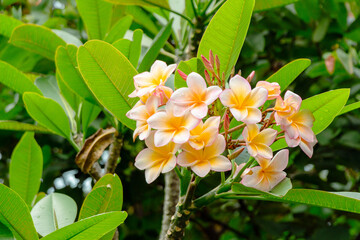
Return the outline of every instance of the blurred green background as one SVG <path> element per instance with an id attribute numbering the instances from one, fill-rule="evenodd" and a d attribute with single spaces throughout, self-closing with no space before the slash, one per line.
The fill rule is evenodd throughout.
<path id="1" fill-rule="evenodd" d="M 245 76 L 255 69 L 257 80 L 265 79 L 287 63 L 298 58 L 309 58 L 313 63 L 289 88 L 304 98 L 333 89 L 342 88 L 352 88 L 348 104 L 360 100 L 360 1 L 332 0 L 300 0 L 296 3 L 275 9 L 254 13 L 246 40 L 236 67 L 237 70 L 241 69 Z M 360 239 L 360 215 L 308 206 L 246 200 L 221 200 L 193 214 L 185 239 L 220 239 L 224 240 L 237 239 Z M 360 144 L 360 111 L 356 110 L 340 116 L 325 131 L 318 135 L 319 143 L 315 146 L 313 159 L 309 158 L 297 148 L 291 150 L 290 162 L 287 171 L 295 187 L 300 187 L 333 191 L 352 191 L 359 192 Z M 124 208 L 130 215 L 120 229 L 120 239 L 157 239 L 160 230 L 163 198 L 163 177 L 150 185 L 146 184 L 143 171 L 136 170 L 133 164 L 135 156 L 144 147 L 142 142 L 132 142 L 132 133 L 128 132 L 125 138 L 125 144 L 121 154 L 121 161 L 116 170 L 122 181 L 124 188 Z M 91 178 L 79 171 L 74 161 L 76 153 L 66 141 L 58 136 L 37 134 L 36 139 L 42 148 L 44 156 L 43 180 L 40 191 L 65 193 L 75 199 L 80 207 L 87 192 L 91 190 Z M 31 0 L 27 1 L 7 0 L 0 0 L 0 13 L 5 13 L 25 22 L 43 25 L 52 29 L 59 29 L 69 32 L 85 42 L 87 37 L 74 0 Z M 0 35 L 0 60 L 5 61 L 25 72 L 36 75 L 55 73 L 54 62 L 10 45 L 7 38 Z M 162 16 L 164 12 L 152 7 L 128 6 L 119 6 L 115 8 L 114 21 L 125 15 L 132 15 L 134 19 L 130 30 L 142 29 L 147 36 L 143 42 L 144 50 L 164 24 Z M 14 120 L 32 123 L 18 94 L 0 84 L 0 120 Z M 9 161 L 13 149 L 23 133 L 0 130 L 0 182 L 8 184 Z M 177 49 L 171 54 L 163 51 L 159 58 L 170 63 L 174 63 L 173 54 L 181 55 L 185 50 L 187 39 L 179 43 L 178 37 L 172 36 L 169 43 Z M 90 135 L 100 128 L 104 128 L 110 124 L 103 114 L 91 124 Z M 198 189 L 199 193 L 204 192 L 219 181 L 217 174 L 204 181 Z M 185 24 L 174 22 L 174 31 L 192 31 L 188 28 L 182 29 Z M 170 6 L 175 9 L 189 1 L 170 1 Z M 209 0 L 198 0 L 197 8 L 207 6 Z M 190 37 L 185 33 L 177 35 Z"/>

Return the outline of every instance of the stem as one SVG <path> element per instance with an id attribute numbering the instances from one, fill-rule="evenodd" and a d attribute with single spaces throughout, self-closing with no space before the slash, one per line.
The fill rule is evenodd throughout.
<path id="1" fill-rule="evenodd" d="M 252 159 L 248 161 L 245 165 L 239 172 L 235 177 L 234 180 L 234 182 L 239 182 L 239 181 L 241 177 L 241 176 L 246 169 L 247 168 L 251 166 L 255 161 L 255 160 L 253 157 Z"/>
<path id="2" fill-rule="evenodd" d="M 190 0 L 191 4 L 195 17 L 198 17 L 198 13 L 194 3 L 194 0 Z"/>
<path id="3" fill-rule="evenodd" d="M 245 122 L 244 124 L 242 124 L 230 129 L 226 132 L 231 133 L 233 132 L 241 129 L 245 127 L 246 126 Z M 225 133 L 221 133 L 222 135 Z"/>
<path id="4" fill-rule="evenodd" d="M 106 173 L 115 173 L 115 170 L 118 164 L 118 159 L 120 158 L 120 154 L 123 144 L 123 138 L 121 137 L 119 137 L 118 133 L 115 133 L 114 138 L 115 138 L 113 143 L 111 144 L 109 152 L 109 156 L 108 160 L 105 165 Z"/>

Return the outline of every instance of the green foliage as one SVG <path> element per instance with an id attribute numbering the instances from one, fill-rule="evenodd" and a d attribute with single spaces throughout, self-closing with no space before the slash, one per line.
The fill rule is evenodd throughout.
<path id="1" fill-rule="evenodd" d="M 181 61 L 179 64 L 177 69 L 181 70 L 183 72 L 188 75 L 189 74 L 192 72 L 197 72 L 203 75 L 205 69 L 204 65 L 200 59 L 196 58 L 193 58 L 187 61 Z M 177 70 L 175 73 L 175 88 L 187 87 L 186 82 L 183 78 L 182 78 L 178 72 Z"/>
<path id="2" fill-rule="evenodd" d="M 246 0 L 227 0 L 212 19 L 203 36 L 200 43 L 197 55 L 199 59 L 202 55 L 208 58 L 209 56 L 209 51 L 212 50 L 214 54 L 219 55 L 220 62 L 224 69 L 221 69 L 221 72 L 225 72 L 225 79 L 229 76 L 238 58 L 246 36 L 255 2 L 254 0 L 244 1 Z"/>
<path id="3" fill-rule="evenodd" d="M 55 133 L 68 139 L 70 139 L 70 134 L 71 134 L 69 121 L 64 111 L 58 103 L 51 99 L 43 97 L 35 93 L 25 93 L 23 96 L 23 100 L 25 104 L 26 109 L 31 117 L 44 126 L 51 130 Z"/>
<path id="4" fill-rule="evenodd" d="M 43 127 L 38 125 L 34 125 L 26 123 L 19 122 L 15 121 L 7 120 L 0 120 L 0 129 L 4 130 L 21 131 L 30 131 L 42 133 L 52 133 L 51 131 L 46 128 Z"/>
<path id="5" fill-rule="evenodd" d="M 43 163 L 43 158 L 41 149 L 34 138 L 34 133 L 26 132 L 22 137 L 19 142 L 14 149 L 11 158 L 10 168 L 9 175 L 10 186 L 14 191 L 18 193 L 28 206 L 30 209 L 39 189 L 42 175 Z"/>
<path id="6" fill-rule="evenodd" d="M 130 46 L 129 47 L 129 53 L 128 58 L 129 60 L 135 68 L 138 66 L 138 62 L 141 54 L 141 43 L 143 35 L 143 34 L 142 30 L 138 29 L 134 31 L 133 36 L 133 40 Z"/>
<path id="7" fill-rule="evenodd" d="M 360 108 L 360 102 L 355 102 L 357 103 L 353 103 L 345 106 L 344 107 L 338 115 L 338 116 L 349 112 L 357 109 Z"/>
<path id="8" fill-rule="evenodd" d="M 133 17 L 128 15 L 122 18 L 115 24 L 114 25 L 108 33 L 105 38 L 104 41 L 111 43 L 112 43 L 124 37 L 124 36 L 126 32 L 130 27 L 132 23 Z"/>
<path id="9" fill-rule="evenodd" d="M 0 14 L 0 35 L 3 35 L 7 37 L 8 38 L 10 38 L 12 31 L 18 26 L 22 25 L 23 23 L 20 21 L 16 19 L 9 16 L 3 15 L 5 14 Z"/>
<path id="10" fill-rule="evenodd" d="M 287 193 L 291 190 L 292 186 L 290 178 L 286 178 L 281 182 L 273 189 L 269 192 L 265 192 L 252 188 L 247 187 L 239 183 L 234 183 L 232 186 L 232 192 L 236 194 L 244 194 L 246 199 L 246 196 L 252 196 L 252 195 L 256 196 L 260 195 L 260 196 L 272 198 L 270 197 L 281 197 L 286 196 Z M 231 198 L 231 196 L 226 196 L 226 195 L 223 197 L 227 198 Z M 235 198 L 240 198 L 240 196 L 235 196 Z"/>
<path id="11" fill-rule="evenodd" d="M 158 6 L 165 7 L 165 8 L 169 7 L 168 1 L 166 0 L 105 0 L 114 4 L 127 5 L 132 5 L 149 6 Z"/>
<path id="12" fill-rule="evenodd" d="M 36 232 L 32 218 L 31 218 L 29 209 L 26 204 L 17 193 L 4 185 L 0 183 L 0 211 L 1 213 L 0 218 L 0 222 L 12 231 L 16 239 L 31 240 L 35 240 L 39 239 Z"/>
<path id="13" fill-rule="evenodd" d="M 111 213 L 106 213 L 87 218 L 79 221 L 75 223 L 63 228 L 56 231 L 41 239 L 47 240 L 58 239 L 66 239 L 77 240 L 84 239 L 95 240 L 99 239 L 122 223 L 123 223 L 127 216 L 127 212 L 109 212 Z"/>
<path id="14" fill-rule="evenodd" d="M 111 45 L 105 42 L 94 40 L 88 42 L 83 46 L 79 48 L 78 55 L 78 61 L 79 69 L 87 85 L 100 103 L 106 108 L 121 122 L 133 130 L 135 127 L 134 121 L 128 119 L 125 115 L 135 103 L 136 99 L 131 99 L 127 96 L 134 90 L 133 83 L 133 78 L 137 73 L 137 72 L 128 60 L 124 56 L 124 55 Z"/>
<path id="15" fill-rule="evenodd" d="M 57 230 L 65 227 L 73 223 L 76 217 L 77 213 L 77 206 L 74 200 L 68 196 L 63 194 L 57 193 L 53 193 L 39 200 L 31 211 L 31 215 L 35 225 L 36 230 L 41 236 L 45 236 Z"/>
<path id="16" fill-rule="evenodd" d="M 110 27 L 112 14 L 112 4 L 109 3 L 102 0 L 76 0 L 78 10 L 82 19 L 83 19 L 87 32 L 89 39 L 104 39 Z"/>
<path id="17" fill-rule="evenodd" d="M 264 0 L 256 0 L 255 3 L 254 11 L 263 11 L 268 10 L 270 9 L 279 7 L 299 1 L 297 0 L 274 0 L 270 1 Z"/>

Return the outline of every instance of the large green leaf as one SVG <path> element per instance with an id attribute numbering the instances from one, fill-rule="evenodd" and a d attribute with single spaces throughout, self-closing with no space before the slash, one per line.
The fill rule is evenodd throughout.
<path id="1" fill-rule="evenodd" d="M 9 41 L 12 44 L 16 46 L 38 54 L 51 60 L 54 60 L 56 50 L 58 46 L 65 46 L 66 42 L 56 34 L 49 29 L 45 27 L 37 25 L 31 24 L 24 24 L 15 28 L 13 32 Z"/>
<path id="2" fill-rule="evenodd" d="M 153 34 L 156 35 L 158 31 L 158 29 L 157 25 L 156 25 L 148 12 L 147 12 L 140 7 L 136 6 L 127 6 L 126 9 L 126 13 L 134 17 L 133 21 L 140 25 L 147 30 Z"/>
<path id="3" fill-rule="evenodd" d="M 37 240 L 38 238 L 29 210 L 25 203 L 17 193 L 4 185 L 0 183 L 0 221 L 8 228 L 9 228 L 18 240 Z"/>
<path id="4" fill-rule="evenodd" d="M 106 186 L 110 185 L 112 187 L 113 191 L 110 202 L 108 208 L 109 211 L 117 211 L 122 209 L 123 199 L 123 189 L 121 181 L 117 174 L 106 174 L 95 184 L 94 189 L 98 187 Z"/>
<path id="5" fill-rule="evenodd" d="M 66 227 L 58 230 L 41 239 L 43 240 L 64 239 L 71 240 L 84 240 L 82 239 L 91 240 L 97 240 L 109 232 L 114 230 L 118 226 L 123 223 L 127 216 L 127 212 L 112 212 L 106 213 L 101 214 L 81 220 Z"/>
<path id="6" fill-rule="evenodd" d="M 23 23 L 20 21 L 12 17 L 2 14 L 0 14 L 0 35 L 2 35 L 8 38 L 10 38 L 11 35 L 13 30 L 18 26 L 22 25 Z"/>
<path id="7" fill-rule="evenodd" d="M 254 0 L 227 0 L 214 16 L 206 30 L 201 40 L 197 55 L 199 59 L 203 55 L 208 58 L 209 56 L 209 51 L 212 50 L 214 54 L 218 55 L 221 65 L 221 72 L 225 72 L 225 77 L 228 78 L 238 58 L 246 36 L 255 2 Z"/>
<path id="8" fill-rule="evenodd" d="M 107 42 L 112 43 L 124 37 L 124 36 L 126 32 L 130 27 L 132 23 L 133 17 L 129 15 L 126 16 L 118 20 L 118 22 L 114 25 L 106 36 L 104 40 Z"/>
<path id="9" fill-rule="evenodd" d="M 102 41 L 93 40 L 87 42 L 85 45 L 80 47 L 78 51 L 78 61 L 79 69 L 86 83 L 98 101 L 114 115 L 117 119 L 128 127 L 134 130 L 135 126 L 134 121 L 127 118 L 125 114 L 129 111 L 136 101 L 136 99 L 132 99 L 127 96 L 135 89 L 133 82 L 133 77 L 138 73 L 135 69 L 122 53 L 110 44 Z"/>
<path id="10" fill-rule="evenodd" d="M 129 48 L 129 56 L 128 58 L 129 60 L 135 68 L 138 66 L 138 63 L 141 53 L 142 46 L 141 45 L 143 35 L 143 31 L 140 29 L 138 29 L 133 32 L 133 40 Z"/>
<path id="11" fill-rule="evenodd" d="M 0 220 L 0 239 L 3 240 L 16 240 L 13 234 L 10 229 L 3 224 L 2 224 Z"/>
<path id="12" fill-rule="evenodd" d="M 79 13 L 85 24 L 89 39 L 104 39 L 104 38 L 110 27 L 112 14 L 112 4 L 109 3 L 102 0 L 76 0 L 77 6 Z"/>
<path id="13" fill-rule="evenodd" d="M 131 5 L 148 6 L 160 6 L 165 8 L 169 8 L 168 0 L 105 0 L 114 4 L 125 5 Z"/>
<path id="14" fill-rule="evenodd" d="M 65 47 L 59 47 L 56 52 L 55 61 L 58 72 L 61 78 L 69 88 L 81 97 L 90 102 L 95 104 L 97 103 L 93 96 L 91 92 L 85 83 L 78 69 L 77 61 L 76 56 L 78 49 L 75 45 L 68 45 Z"/>
<path id="15" fill-rule="evenodd" d="M 342 110 L 348 99 L 350 91 L 349 89 L 340 89 L 336 90 L 330 91 L 320 94 L 319 94 L 304 100 L 301 105 L 301 109 L 307 109 L 311 111 L 315 117 L 315 121 L 312 129 L 315 134 L 319 134 L 321 132 L 330 125 L 333 120 L 339 113 Z M 270 146 L 275 151 L 281 149 L 287 146 L 287 145 L 284 139 L 281 139 Z"/>
<path id="16" fill-rule="evenodd" d="M 357 109 L 360 108 L 360 102 L 357 102 L 350 104 L 343 107 L 343 109 L 339 112 L 338 116 L 349 112 Z"/>
<path id="17" fill-rule="evenodd" d="M 139 72 L 143 72 L 149 70 L 152 64 L 153 64 L 161 50 L 167 41 L 171 34 L 172 30 L 172 25 L 173 21 L 172 20 L 167 24 L 168 25 L 163 27 L 163 28 L 154 39 L 152 44 L 146 53 L 139 66 L 138 70 Z"/>
<path id="18" fill-rule="evenodd" d="M 266 81 L 271 82 L 278 82 L 281 88 L 281 91 L 283 91 L 301 74 L 311 63 L 312 62 L 308 59 L 298 59 L 289 63 L 284 66 L 279 70 L 268 78 Z"/>
<path id="19" fill-rule="evenodd" d="M 39 90 L 27 76 L 11 65 L 5 62 L 1 61 L 0 62 L 0 82 L 6 86 L 21 94 L 25 92 L 33 92 L 41 94 L 40 90 Z"/>
<path id="20" fill-rule="evenodd" d="M 37 231 L 40 235 L 45 236 L 57 230 L 67 226 L 73 223 L 76 217 L 77 213 L 77 206 L 75 201 L 67 195 L 58 193 L 53 193 L 41 199 L 34 207 L 31 212 L 32 217 Z"/>
<path id="21" fill-rule="evenodd" d="M 9 177 L 10 187 L 19 194 L 29 207 L 30 209 L 34 200 L 37 193 L 38 193 L 41 181 L 43 165 L 43 160 L 42 151 L 40 147 L 34 138 L 34 133 L 26 132 L 22 137 L 19 142 L 14 149 L 11 157 Z"/>
<path id="22" fill-rule="evenodd" d="M 177 69 L 188 75 L 192 72 L 195 72 L 200 73 L 204 78 L 203 74 L 205 69 L 204 65 L 200 59 L 197 58 L 193 58 L 187 61 L 181 61 L 179 64 Z M 176 69 L 175 76 L 175 88 L 187 87 L 186 81 L 181 77 L 177 70 Z"/>
<path id="23" fill-rule="evenodd" d="M 79 214 L 79 220 L 96 215 L 101 213 L 108 212 L 107 210 L 110 200 L 113 191 L 111 186 L 104 186 L 96 188 L 95 188 L 86 196 Z"/>
<path id="24" fill-rule="evenodd" d="M 63 109 L 58 103 L 51 99 L 43 97 L 35 93 L 24 93 L 23 98 L 25 105 L 27 111 L 31 117 L 42 125 L 56 133 L 70 140 L 70 134 L 71 134 L 69 121 Z"/>
<path id="25" fill-rule="evenodd" d="M 86 138 L 86 136 L 87 130 L 89 126 L 97 117 L 100 114 L 101 110 L 100 108 L 86 101 L 84 101 L 82 106 L 81 113 L 81 117 L 83 133 Z"/>
<path id="26" fill-rule="evenodd" d="M 54 133 L 49 130 L 48 129 L 41 126 L 24 123 L 15 121 L 7 120 L 0 120 L 0 129 L 2 130 L 21 131 L 30 131 L 42 133 Z"/>
<path id="27" fill-rule="evenodd" d="M 71 90 L 58 73 L 57 71 L 56 76 L 57 84 L 59 88 L 61 96 L 65 99 L 65 100 L 71 107 L 76 114 L 78 112 L 80 103 L 84 100 L 72 90 Z"/>
<path id="28" fill-rule="evenodd" d="M 279 7 L 293 3 L 299 1 L 297 0 L 270 0 L 272 1 L 266 0 L 256 0 L 255 3 L 254 11 L 262 11 L 270 9 Z"/>

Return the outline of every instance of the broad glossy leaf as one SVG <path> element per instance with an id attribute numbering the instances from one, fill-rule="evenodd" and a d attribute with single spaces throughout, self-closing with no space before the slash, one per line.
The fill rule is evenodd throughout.
<path id="1" fill-rule="evenodd" d="M 127 216 L 127 212 L 112 212 L 106 213 L 101 214 L 81 220 L 66 227 L 58 230 L 41 239 L 44 240 L 62 239 L 81 240 L 85 239 L 90 240 L 97 240 L 99 239 L 109 232 L 114 230 L 118 226 L 124 222 Z"/>
<path id="2" fill-rule="evenodd" d="M 30 212 L 26 204 L 17 193 L 4 185 L 0 183 L 0 210 L 1 214 L 0 216 L 0 220 L 5 226 L 11 230 L 17 239 L 30 240 L 35 240 L 39 239 L 35 229 L 33 221 L 31 217 Z"/>
<path id="3" fill-rule="evenodd" d="M 49 130 L 48 129 L 38 125 L 34 125 L 26 123 L 19 122 L 10 120 L 0 120 L 0 129 L 2 130 L 21 131 L 30 131 L 42 133 L 54 133 Z"/>
<path id="4" fill-rule="evenodd" d="M 16 46 L 38 54 L 42 56 L 51 60 L 54 60 L 56 50 L 58 46 L 65 46 L 66 42 L 48 28 L 42 26 L 31 24 L 24 24 L 15 28 L 13 32 L 9 41 L 12 44 Z"/>
<path id="5" fill-rule="evenodd" d="M 114 4 L 125 5 L 131 5 L 148 6 L 160 6 L 165 8 L 169 8 L 168 0 L 105 0 Z"/>
<path id="6" fill-rule="evenodd" d="M 225 78 L 228 78 L 238 58 L 246 36 L 255 2 L 254 0 L 227 0 L 213 17 L 202 38 L 200 43 L 197 55 L 199 59 L 203 55 L 208 58 L 210 49 L 214 54 L 218 55 L 221 63 L 221 72 L 225 72 Z"/>
<path id="7" fill-rule="evenodd" d="M 130 54 L 130 50 L 132 43 L 132 41 L 127 39 L 120 39 L 115 42 L 111 44 L 122 53 L 125 57 L 129 59 Z M 135 66 L 133 65 L 135 67 L 137 66 L 137 62 Z"/>
<path id="8" fill-rule="evenodd" d="M 311 111 L 315 117 L 315 121 L 313 127 L 313 131 L 316 135 L 322 132 L 326 128 L 330 125 L 333 120 L 339 113 L 342 110 L 348 99 L 350 91 L 349 89 L 338 89 L 336 90 L 330 91 L 320 94 L 314 96 L 304 100 L 301 105 L 301 109 L 307 109 Z M 285 140 L 281 139 L 270 146 L 275 151 L 281 149 L 287 146 Z"/>
<path id="9" fill-rule="evenodd" d="M 33 202 L 37 193 L 38 193 L 41 181 L 43 165 L 43 160 L 42 151 L 40 147 L 34 138 L 34 133 L 26 132 L 22 137 L 19 142 L 14 149 L 11 157 L 9 177 L 10 187 L 19 194 L 26 203 L 30 209 Z"/>
<path id="10" fill-rule="evenodd" d="M 177 69 L 181 70 L 183 72 L 188 75 L 192 72 L 196 72 L 200 74 L 204 77 L 204 72 L 205 68 L 204 65 L 200 59 L 196 58 L 193 58 L 187 61 L 181 61 L 179 64 Z M 175 88 L 187 87 L 186 81 L 181 77 L 177 70 L 176 69 L 175 76 Z"/>
<path id="11" fill-rule="evenodd" d="M 338 115 L 338 116 L 346 113 L 357 109 L 360 108 L 360 102 L 357 102 L 350 104 L 343 107 L 343 108 Z"/>
<path id="12" fill-rule="evenodd" d="M 110 203 L 108 207 L 109 211 L 117 211 L 122 209 L 123 199 L 123 189 L 121 181 L 117 174 L 106 174 L 95 184 L 94 188 L 110 185 L 113 189 L 113 193 L 111 197 Z"/>
<path id="13" fill-rule="evenodd" d="M 134 121 L 128 119 L 125 115 L 135 103 L 137 99 L 132 99 L 127 96 L 135 89 L 133 82 L 133 77 L 138 73 L 135 69 L 122 53 L 110 44 L 102 41 L 92 40 L 79 48 L 78 55 L 78 61 L 79 69 L 87 85 L 99 102 L 113 114 L 117 119 L 128 127 L 134 130 L 135 126 Z"/>
<path id="14" fill-rule="evenodd" d="M 107 42 L 112 43 L 124 37 L 124 36 L 126 32 L 130 27 L 132 23 L 133 17 L 129 15 L 126 16 L 118 20 L 118 22 L 114 25 L 106 36 L 104 40 L 105 41 Z"/>
<path id="15" fill-rule="evenodd" d="M 255 3 L 254 11 L 264 11 L 270 9 L 279 7 L 293 3 L 299 1 L 297 0 L 270 0 L 272 1 L 266 0 L 256 0 Z"/>
<path id="16" fill-rule="evenodd" d="M 154 39 L 152 44 L 146 53 L 139 66 L 138 70 L 139 72 L 143 72 L 149 70 L 151 66 L 155 61 L 158 55 L 170 36 L 172 31 L 172 25 L 173 21 L 172 20 L 167 24 L 168 25 L 163 27 L 163 28 Z"/>
<path id="17" fill-rule="evenodd" d="M 2 224 L 0 220 L 0 239 L 5 240 L 16 240 L 13 234 L 10 229 L 3 224 Z"/>
<path id="18" fill-rule="evenodd" d="M 135 22 L 142 26 L 150 32 L 155 35 L 158 33 L 158 29 L 157 25 L 153 22 L 153 20 L 148 13 L 140 7 L 136 6 L 127 6 L 126 9 L 126 13 L 131 15 L 134 19 L 133 18 L 134 22 Z"/>
<path id="19" fill-rule="evenodd" d="M 67 226 L 73 223 L 76 217 L 77 213 L 77 206 L 75 201 L 67 195 L 58 193 L 53 193 L 41 199 L 33 208 L 31 212 L 32 217 L 37 231 L 40 235 L 45 236 L 57 230 Z"/>
<path id="20" fill-rule="evenodd" d="M 23 23 L 20 21 L 12 17 L 2 14 L 0 14 L 0 35 L 2 35 L 8 38 L 10 38 L 11 35 L 13 30 L 18 26 L 22 25 Z"/>
<path id="21" fill-rule="evenodd" d="M 271 82 L 278 82 L 281 88 L 281 91 L 283 91 L 301 74 L 311 63 L 312 62 L 308 59 L 297 59 L 287 64 L 280 69 L 275 73 L 269 77 L 266 81 Z"/>
<path id="22" fill-rule="evenodd" d="M 101 110 L 100 108 L 86 101 L 84 101 L 82 105 L 81 114 L 82 127 L 84 136 L 86 137 L 87 130 L 89 126 L 97 117 L 100 114 Z"/>
<path id="23" fill-rule="evenodd" d="M 51 30 L 68 44 L 72 44 L 78 47 L 82 45 L 83 44 L 78 38 L 71 34 L 67 32 L 61 30 L 53 29 Z"/>
<path id="24" fill-rule="evenodd" d="M 90 102 L 95 104 L 97 103 L 93 96 L 93 95 L 85 83 L 83 78 L 78 69 L 78 66 L 76 56 L 78 49 L 75 45 L 68 45 L 65 47 L 59 47 L 56 52 L 55 60 L 57 71 L 62 79 L 69 88 L 81 97 Z"/>
<path id="25" fill-rule="evenodd" d="M 11 65 L 5 62 L 1 61 L 0 62 L 0 82 L 6 86 L 21 94 L 25 92 L 33 92 L 41 94 L 41 92 L 33 83 L 27 76 Z"/>
<path id="26" fill-rule="evenodd" d="M 138 29 L 133 32 L 133 40 L 130 46 L 129 51 L 129 60 L 135 68 L 138 66 L 138 63 L 141 53 L 142 46 L 141 45 L 143 35 L 143 31 L 140 29 Z"/>
<path id="27" fill-rule="evenodd" d="M 113 191 L 111 186 L 103 186 L 101 187 L 95 188 L 86 196 L 79 214 L 79 220 L 96 215 L 102 213 L 109 212 L 107 210 Z"/>
<path id="28" fill-rule="evenodd" d="M 104 39 L 110 27 L 112 14 L 112 5 L 108 2 L 101 0 L 76 0 L 78 10 L 82 19 L 83 19 L 88 35 L 89 39 Z"/>
<path id="29" fill-rule="evenodd" d="M 42 125 L 51 130 L 57 134 L 62 136 L 70 140 L 70 126 L 69 121 L 63 109 L 58 103 L 51 99 L 43 97 L 35 93 L 24 93 L 23 98 L 25 105 L 27 111 L 31 117 Z"/>
<path id="30" fill-rule="evenodd" d="M 6 44 L 2 49 L 0 52 L 0 60 L 1 60 L 10 64 L 19 70 L 23 72 L 31 72 L 42 57 L 42 56 L 39 55 L 32 52 L 24 51 L 24 49 L 20 48 L 17 47 L 11 44 Z"/>
<path id="31" fill-rule="evenodd" d="M 66 101 L 71 107 L 75 113 L 77 113 L 79 109 L 79 106 L 82 101 L 84 101 L 83 99 L 67 86 L 58 73 L 56 74 L 57 84 L 59 88 L 60 92 L 60 93 Z"/>

